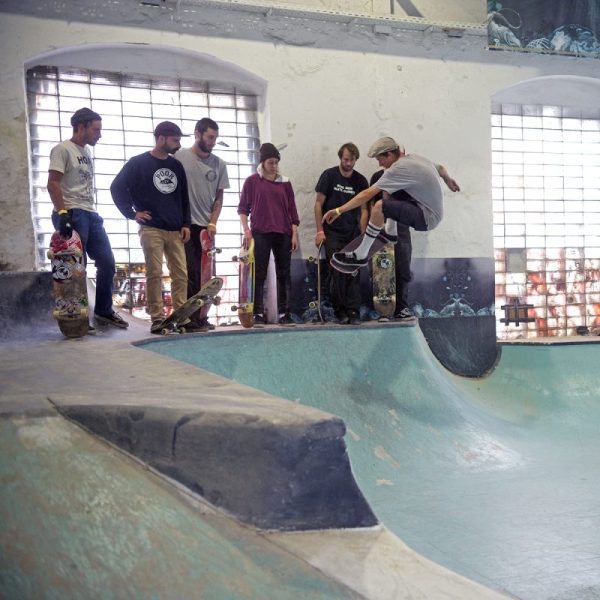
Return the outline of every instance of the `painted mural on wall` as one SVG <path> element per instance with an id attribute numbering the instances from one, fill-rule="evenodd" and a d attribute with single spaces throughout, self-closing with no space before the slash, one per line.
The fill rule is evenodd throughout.
<path id="1" fill-rule="evenodd" d="M 552 2 L 548 0 L 487 0 L 488 45 L 490 49 L 509 50 L 592 57 L 600 59 L 600 0 L 563 0 L 559 2 Z"/>
<path id="2" fill-rule="evenodd" d="M 495 283 L 494 262 L 492 258 L 414 258 L 411 264 L 412 280 L 409 287 L 408 302 L 415 315 L 420 318 L 438 318 L 491 316 L 495 314 Z M 291 269 L 291 310 L 297 322 L 308 322 L 317 320 L 317 312 L 314 307 L 314 303 L 318 296 L 316 265 L 312 262 L 305 259 L 293 259 Z M 362 320 L 374 320 L 380 318 L 373 306 L 371 278 L 368 269 L 360 269 L 362 303 L 360 314 Z M 322 278 L 321 299 L 323 303 L 322 313 L 325 321 L 336 321 L 329 297 L 328 280 L 327 274 L 329 267 L 325 260 L 321 260 L 321 272 Z"/>

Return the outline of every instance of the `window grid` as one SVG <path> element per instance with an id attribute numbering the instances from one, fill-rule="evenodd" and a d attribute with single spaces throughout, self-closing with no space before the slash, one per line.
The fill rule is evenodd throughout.
<path id="1" fill-rule="evenodd" d="M 492 142 L 492 187 L 497 329 L 499 337 L 504 339 L 576 335 L 578 327 L 600 327 L 600 114 L 586 117 L 577 111 L 559 106 L 494 104 L 491 118 Z M 505 316 L 501 307 L 516 298 L 521 302 L 533 305 L 535 322 L 508 326 L 498 321 Z"/>
<path id="2" fill-rule="evenodd" d="M 70 117 L 75 110 L 86 105 L 102 115 L 103 123 L 102 138 L 93 149 L 96 209 L 103 218 L 117 263 L 114 296 L 116 306 L 131 309 L 134 315 L 145 318 L 145 266 L 136 224 L 124 218 L 113 203 L 109 188 L 114 178 L 128 158 L 153 148 L 153 128 L 164 119 L 176 122 L 184 132 L 192 132 L 198 119 L 206 115 L 219 123 L 219 141 L 214 153 L 227 162 L 231 188 L 225 191 L 216 244 L 223 251 L 216 255 L 216 273 L 225 280 L 220 305 L 211 307 L 210 318 L 218 323 L 231 323 L 237 318 L 231 307 L 238 302 L 238 268 L 231 258 L 239 253 L 242 235 L 237 209 L 239 193 L 244 180 L 254 171 L 259 143 L 256 96 L 235 87 L 209 82 L 172 79 L 41 66 L 27 71 L 27 86 L 31 160 L 32 209 L 39 265 L 49 267 L 46 252 L 53 229 L 51 218 L 52 204 L 46 189 L 50 150 L 54 145 L 72 136 Z M 171 310 L 170 283 L 164 264 L 163 293 L 166 310 Z M 95 269 L 93 264 L 88 264 L 88 276 L 94 280 Z M 184 147 L 191 138 L 182 138 Z"/>

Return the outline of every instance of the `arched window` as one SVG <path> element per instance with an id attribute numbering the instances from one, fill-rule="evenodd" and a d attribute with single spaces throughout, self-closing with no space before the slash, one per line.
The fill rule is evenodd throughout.
<path id="1" fill-rule="evenodd" d="M 498 95 L 492 106 L 492 188 L 496 269 L 496 313 L 499 320 L 504 314 L 500 307 L 516 300 L 533 306 L 534 322 L 508 326 L 498 323 L 498 336 L 503 338 L 574 335 L 600 325 L 600 110 L 587 105 L 586 98 L 574 90 L 574 78 L 545 78 L 553 81 L 524 85 Z M 569 86 L 567 99 L 558 90 L 565 85 Z M 574 99 L 581 101 L 581 106 L 566 105 Z M 545 95 L 551 102 L 535 103 L 533 99 L 545 100 Z"/>
<path id="2" fill-rule="evenodd" d="M 221 322 L 229 322 L 235 315 L 229 307 L 237 301 L 237 268 L 230 258 L 238 253 L 241 240 L 240 222 L 236 211 L 242 182 L 252 173 L 256 164 L 259 144 L 258 117 L 258 96 L 256 86 L 200 79 L 141 74 L 37 64 L 27 70 L 28 117 L 29 121 L 32 192 L 32 210 L 36 235 L 39 265 L 47 265 L 46 252 L 53 229 L 50 218 L 52 206 L 46 187 L 50 151 L 55 144 L 71 137 L 70 117 L 75 110 L 86 105 L 102 115 L 103 123 L 102 140 L 93 148 L 97 210 L 104 219 L 117 264 L 117 275 L 115 279 L 115 304 L 132 310 L 134 315 L 145 317 L 145 297 L 144 260 L 135 223 L 125 219 L 113 204 L 109 189 L 114 177 L 130 157 L 150 149 L 154 146 L 153 130 L 158 121 L 169 120 L 177 122 L 185 133 L 193 134 L 195 122 L 206 115 L 219 123 L 220 143 L 213 151 L 227 162 L 231 188 L 225 191 L 223 208 L 219 222 L 217 246 L 223 249 L 217 256 L 216 272 L 225 279 L 222 305 L 212 308 L 211 317 Z M 170 281 L 165 275 L 164 282 L 165 305 L 170 305 Z M 93 263 L 88 265 L 88 276 L 93 279 L 95 271 Z M 194 142 L 192 137 L 182 139 L 182 146 Z M 146 64 L 156 64 L 146 58 Z M 160 54 L 164 62 L 164 48 Z"/>

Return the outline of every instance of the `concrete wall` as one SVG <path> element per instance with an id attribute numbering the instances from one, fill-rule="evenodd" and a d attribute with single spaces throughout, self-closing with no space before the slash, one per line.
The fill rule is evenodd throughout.
<path id="1" fill-rule="evenodd" d="M 378 33 L 368 20 L 344 23 L 265 12 L 245 12 L 185 1 L 161 7 L 141 6 L 135 1 L 100 5 L 95 1 L 22 3 L 6 0 L 0 8 L 1 85 L 0 92 L 0 270 L 17 271 L 36 269 L 30 202 L 24 72 L 32 64 L 70 64 L 77 67 L 106 66 L 116 70 L 187 76 L 240 78 L 262 95 L 260 122 L 263 140 L 289 144 L 282 155 L 281 169 L 292 178 L 300 211 L 303 255 L 310 255 L 315 228 L 313 215 L 314 187 L 321 170 L 336 163 L 339 144 L 352 139 L 364 153 L 356 167 L 368 177 L 376 168 L 375 161 L 364 156 L 374 138 L 389 133 L 411 150 L 445 164 L 462 186 L 463 193 L 446 197 L 446 220 L 432 233 L 414 235 L 414 257 L 492 257 L 492 214 L 490 194 L 490 101 L 496 93 L 531 79 L 569 75 L 571 83 L 563 93 L 576 107 L 580 101 L 579 82 L 599 81 L 597 60 L 487 51 L 484 30 L 468 30 L 462 38 L 449 37 L 440 27 L 411 31 L 394 23 L 387 33 Z M 538 82 L 538 102 L 544 102 L 544 78 Z M 442 16 L 452 19 L 447 8 Z"/>

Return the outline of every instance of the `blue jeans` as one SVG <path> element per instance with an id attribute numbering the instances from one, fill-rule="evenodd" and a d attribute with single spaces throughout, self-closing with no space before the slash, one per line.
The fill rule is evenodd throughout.
<path id="1" fill-rule="evenodd" d="M 103 226 L 103 219 L 97 213 L 80 209 L 70 209 L 71 223 L 74 229 L 80 236 L 85 253 L 94 261 L 97 270 L 96 285 L 95 313 L 101 315 L 110 315 L 113 311 L 112 299 L 113 287 L 113 281 L 115 273 L 115 262 L 109 239 Z M 58 230 L 59 218 L 57 212 L 52 211 L 52 220 L 54 227 Z"/>

